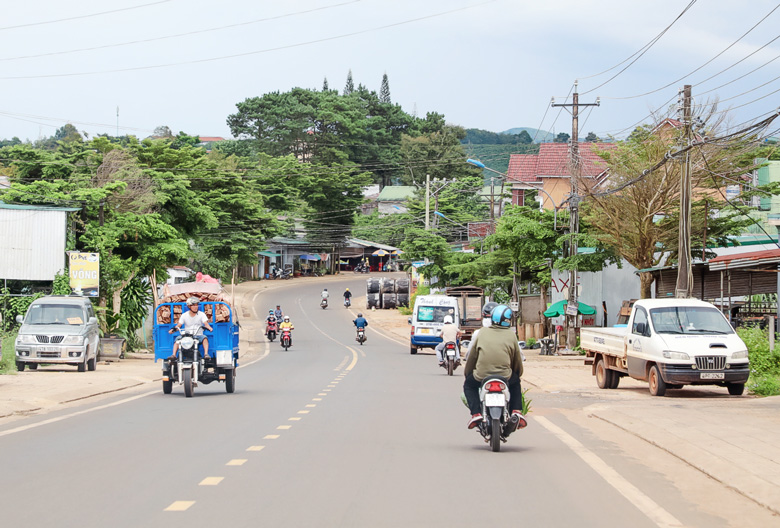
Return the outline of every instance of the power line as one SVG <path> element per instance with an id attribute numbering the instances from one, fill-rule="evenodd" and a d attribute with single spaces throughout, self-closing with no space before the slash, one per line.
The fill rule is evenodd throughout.
<path id="1" fill-rule="evenodd" d="M 80 72 L 57 74 L 49 74 L 25 76 L 10 76 L 0 77 L 0 79 L 9 80 L 57 78 L 106 74 L 166 68 L 185 65 L 200 64 L 273 52 L 327 42 L 383 30 L 450 14 L 482 6 L 498 0 L 487 0 L 480 3 L 414 18 L 394 23 L 323 38 L 281 46 L 215 57 L 154 65 L 87 72 Z"/>
<path id="2" fill-rule="evenodd" d="M 0 31 L 46 25 L 75 20 L 90 18 L 121 12 L 144 8 L 169 2 L 172 0 L 161 0 L 154 2 L 140 5 L 94 13 L 85 15 L 81 15 L 58 19 L 53 20 L 36 22 L 11 26 L 0 27 Z"/>

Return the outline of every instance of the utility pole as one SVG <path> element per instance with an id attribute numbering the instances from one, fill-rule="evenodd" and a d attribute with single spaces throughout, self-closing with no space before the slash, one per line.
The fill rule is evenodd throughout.
<path id="1" fill-rule="evenodd" d="M 426 173 L 426 183 L 425 206 L 425 229 L 426 231 L 430 230 L 430 175 Z"/>
<path id="2" fill-rule="evenodd" d="M 494 223 L 494 219 L 495 221 L 494 214 L 494 177 L 491 177 L 490 198 L 490 217 L 491 227 Z"/>
<path id="3" fill-rule="evenodd" d="M 579 189 L 579 180 L 581 176 L 581 163 L 579 155 L 578 134 L 578 118 L 580 106 L 600 106 L 600 101 L 598 97 L 595 103 L 579 103 L 577 88 L 579 82 L 575 81 L 574 85 L 573 102 L 569 104 L 560 104 L 550 103 L 554 107 L 571 107 L 572 125 L 570 156 L 570 171 L 571 193 L 569 199 L 570 223 L 569 229 L 570 233 L 569 256 L 574 260 L 578 253 L 577 237 L 579 228 L 579 204 L 580 200 Z M 573 266 L 569 274 L 569 287 L 567 304 L 566 323 L 567 349 L 573 349 L 576 345 L 576 330 L 578 317 L 577 268 Z"/>
<path id="4" fill-rule="evenodd" d="M 692 191 L 691 187 L 690 158 L 689 151 L 686 151 L 682 159 L 680 187 L 680 210 L 678 256 L 678 272 L 675 293 L 675 298 L 690 298 L 692 291 L 691 244 L 691 197 Z M 690 145 L 691 141 L 691 85 L 684 85 L 682 97 L 683 109 L 683 133 L 680 148 L 684 148 Z"/>

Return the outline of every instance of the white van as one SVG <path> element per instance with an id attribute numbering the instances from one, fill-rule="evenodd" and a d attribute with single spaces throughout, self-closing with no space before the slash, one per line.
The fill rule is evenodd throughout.
<path id="1" fill-rule="evenodd" d="M 417 296 L 414 306 L 412 315 L 408 320 L 411 327 L 411 339 L 410 354 L 416 354 L 419 348 L 433 348 L 441 342 L 441 330 L 444 324 L 443 320 L 446 315 L 451 315 L 454 322 L 460 321 L 458 298 L 444 295 Z"/>

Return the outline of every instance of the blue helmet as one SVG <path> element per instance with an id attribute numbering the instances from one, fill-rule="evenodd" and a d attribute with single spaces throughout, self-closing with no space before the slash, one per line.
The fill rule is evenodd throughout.
<path id="1" fill-rule="evenodd" d="M 511 324 L 512 315 L 512 310 L 506 305 L 497 305 L 493 310 L 491 314 L 491 318 L 492 326 L 503 327 L 509 328 Z"/>

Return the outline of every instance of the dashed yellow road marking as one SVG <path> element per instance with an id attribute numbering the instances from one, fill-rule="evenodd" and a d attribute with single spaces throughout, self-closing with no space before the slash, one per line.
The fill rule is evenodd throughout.
<path id="1" fill-rule="evenodd" d="M 331 385 L 326 386 L 329 388 L 335 388 L 336 386 L 335 384 L 331 384 Z"/>
<path id="2" fill-rule="evenodd" d="M 325 396 L 328 394 L 324 393 L 318 393 L 318 396 Z"/>
<path id="3" fill-rule="evenodd" d="M 289 425 L 279 425 L 281 426 L 277 426 L 277 430 L 287 430 L 291 428 L 291 426 Z"/>
<path id="4" fill-rule="evenodd" d="M 312 401 L 322 401 L 322 398 L 313 398 Z"/>
<path id="5" fill-rule="evenodd" d="M 184 511 L 191 507 L 196 501 L 174 501 L 171 505 L 167 507 L 164 511 Z"/>
<path id="6" fill-rule="evenodd" d="M 302 410 L 298 411 L 298 414 L 307 414 L 311 411 L 305 410 Z"/>
<path id="7" fill-rule="evenodd" d="M 292 417 L 288 418 L 288 421 L 299 421 L 302 419 L 299 417 Z"/>
<path id="8" fill-rule="evenodd" d="M 246 463 L 248 459 L 234 459 L 229 461 L 226 465 L 229 466 L 240 466 Z"/>
<path id="9" fill-rule="evenodd" d="M 279 435 L 273 435 L 269 434 L 264 437 L 264 439 L 277 439 L 281 436 Z"/>
<path id="10" fill-rule="evenodd" d="M 312 408 L 316 407 L 316 404 L 307 404 L 306 407 L 308 408 Z"/>
<path id="11" fill-rule="evenodd" d="M 251 446 L 245 451 L 259 451 L 263 450 L 265 446 L 259 445 L 257 446 Z"/>
<path id="12" fill-rule="evenodd" d="M 323 392 L 329 392 L 332 390 L 330 389 L 324 389 Z"/>
<path id="13" fill-rule="evenodd" d="M 204 479 L 198 484 L 201 486 L 215 486 L 219 484 L 224 478 L 225 477 L 208 477 Z"/>

